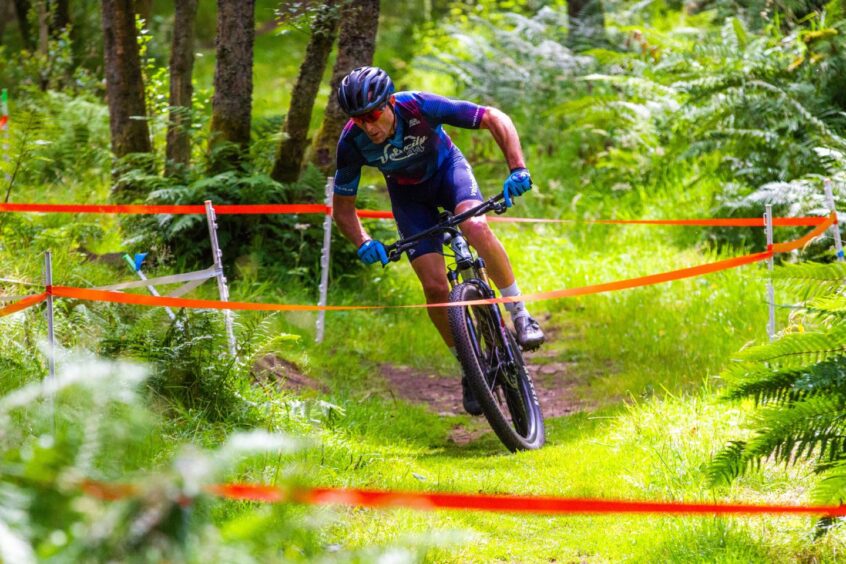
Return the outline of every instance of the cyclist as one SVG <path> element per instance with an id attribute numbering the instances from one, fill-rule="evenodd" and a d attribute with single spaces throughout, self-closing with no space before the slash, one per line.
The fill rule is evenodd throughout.
<path id="1" fill-rule="evenodd" d="M 342 234 L 358 247 L 358 255 L 365 264 L 388 263 L 385 245 L 367 235 L 356 213 L 355 203 L 362 165 L 377 167 L 384 175 L 400 237 L 411 236 L 438 224 L 439 207 L 457 214 L 478 205 L 483 199 L 469 164 L 442 128 L 443 124 L 470 129 L 488 129 L 504 154 L 510 173 L 503 185 L 504 201 L 510 208 L 515 198 L 531 188 L 530 174 L 526 168 L 517 132 L 510 118 L 500 110 L 423 92 L 395 92 L 393 82 L 385 71 L 377 67 L 366 66 L 355 69 L 342 80 L 337 93 L 340 106 L 351 118 L 343 129 L 338 143 L 333 202 L 333 216 Z M 520 296 L 520 291 L 504 248 L 482 216 L 469 219 L 460 225 L 463 234 L 485 261 L 489 275 L 503 296 Z M 412 267 L 421 282 L 427 303 L 446 303 L 449 293 L 441 241 L 432 238 L 421 241 L 408 252 Z M 518 343 L 525 349 L 535 349 L 544 342 L 544 333 L 521 301 L 504 304 L 511 316 Z M 452 353 L 457 355 L 445 308 L 428 308 L 429 316 Z M 474 415 L 481 415 L 481 407 L 462 377 L 465 410 Z"/>

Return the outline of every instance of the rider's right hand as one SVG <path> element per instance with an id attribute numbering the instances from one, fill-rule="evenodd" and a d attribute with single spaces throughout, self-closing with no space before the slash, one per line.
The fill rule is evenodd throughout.
<path id="1" fill-rule="evenodd" d="M 383 266 L 388 264 L 389 261 L 385 247 L 380 241 L 371 239 L 364 242 L 359 248 L 357 252 L 358 256 L 363 263 L 370 265 L 380 261 Z"/>

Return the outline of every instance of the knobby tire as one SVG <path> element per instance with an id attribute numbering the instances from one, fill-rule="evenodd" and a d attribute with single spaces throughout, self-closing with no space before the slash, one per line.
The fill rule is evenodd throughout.
<path id="1" fill-rule="evenodd" d="M 449 323 L 454 337 L 457 354 L 469 384 L 475 393 L 485 416 L 493 430 L 507 448 L 512 451 L 539 449 L 545 442 L 544 423 L 531 378 L 523 363 L 522 354 L 512 334 L 506 330 L 507 342 L 503 342 L 502 333 L 496 323 L 497 317 L 493 310 L 497 305 L 455 306 L 448 308 Z M 465 282 L 456 286 L 450 293 L 450 302 L 461 302 L 481 299 L 485 297 L 480 287 L 474 282 Z M 511 348 L 516 366 L 507 372 L 499 371 L 492 377 L 485 368 L 492 367 L 494 360 L 506 358 L 507 353 L 505 347 Z"/>

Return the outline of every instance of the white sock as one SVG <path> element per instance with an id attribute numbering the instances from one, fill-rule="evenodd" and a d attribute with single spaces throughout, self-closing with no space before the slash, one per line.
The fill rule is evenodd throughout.
<path id="1" fill-rule="evenodd" d="M 530 315 L 524 304 L 521 300 L 520 302 L 505 303 L 504 306 L 511 316 L 512 321 L 517 318 Z M 513 284 L 507 287 L 499 289 L 502 297 L 509 297 L 520 296 L 521 294 L 518 284 L 516 280 Z"/>

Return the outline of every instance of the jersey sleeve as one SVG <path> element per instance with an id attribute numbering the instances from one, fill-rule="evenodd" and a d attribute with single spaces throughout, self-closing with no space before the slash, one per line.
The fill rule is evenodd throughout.
<path id="1" fill-rule="evenodd" d="M 338 143 L 336 163 L 336 171 L 334 179 L 334 193 L 340 195 L 349 196 L 353 196 L 357 194 L 361 173 L 361 167 L 366 163 L 360 152 L 346 136 L 342 136 Z"/>
<path id="2" fill-rule="evenodd" d="M 416 92 L 413 96 L 421 111 L 428 119 L 436 124 L 445 124 L 468 129 L 479 129 L 486 107 L 462 100 L 456 100 L 425 92 Z"/>

